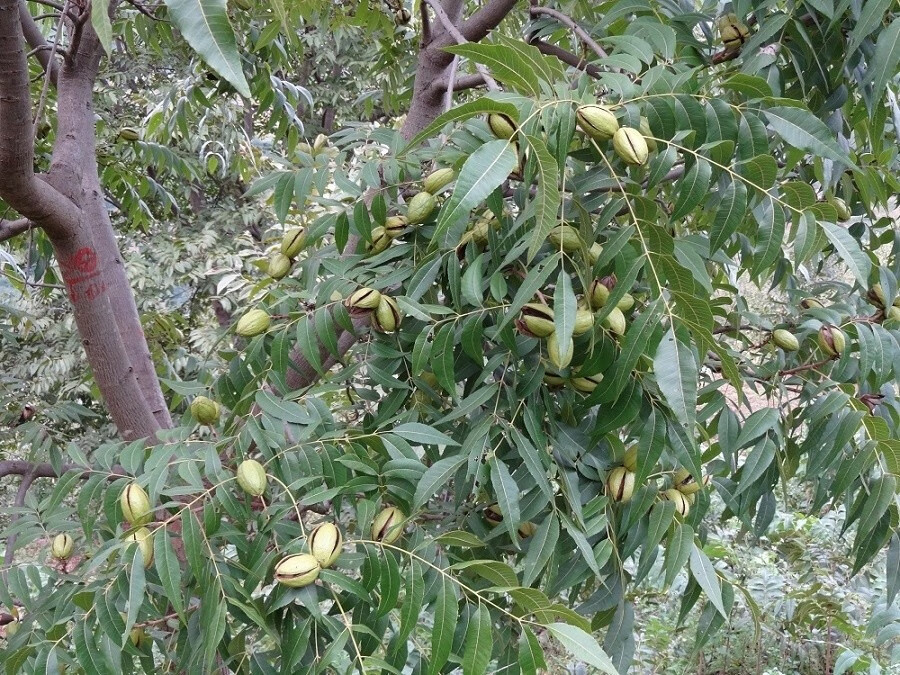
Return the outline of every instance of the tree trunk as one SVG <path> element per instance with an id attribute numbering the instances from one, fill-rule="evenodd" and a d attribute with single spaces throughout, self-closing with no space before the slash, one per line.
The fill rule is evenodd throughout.
<path id="1" fill-rule="evenodd" d="M 128 278 L 109 215 L 106 209 L 100 185 L 95 152 L 86 155 L 91 158 L 85 165 L 83 183 L 85 187 L 82 210 L 92 227 L 99 262 L 107 289 L 110 305 L 129 361 L 133 369 L 144 400 L 161 428 L 171 428 L 172 422 L 143 330 L 131 283 Z"/>
<path id="2" fill-rule="evenodd" d="M 444 51 L 441 47 L 448 43 L 445 30 L 439 24 L 435 24 L 432 29 L 425 31 L 420 48 L 410 108 L 401 130 L 401 134 L 407 141 L 424 129 L 442 113 L 444 104 L 443 91 L 431 91 L 431 85 L 438 81 L 448 81 L 454 57 L 448 52 Z M 457 25 L 462 21 L 462 2 L 445 2 L 444 7 L 451 21 Z"/>
<path id="3" fill-rule="evenodd" d="M 103 49 L 89 21 L 66 25 L 73 51 L 57 75 L 57 138 L 48 175 L 36 176 L 33 167 L 32 111 L 26 57 L 23 50 L 23 28 L 18 2 L 0 0 L 0 195 L 21 214 L 45 230 L 53 246 L 72 305 L 79 334 L 96 381 L 121 436 L 129 440 L 154 436 L 160 428 L 171 424 L 140 325 L 131 288 L 124 273 L 111 224 L 102 199 L 96 163 L 94 127 L 93 90 Z"/>
<path id="4" fill-rule="evenodd" d="M 107 285 L 109 277 L 101 267 L 95 244 L 87 227 L 83 227 L 70 237 L 51 236 L 51 240 L 73 308 L 78 331 L 95 379 L 120 434 L 126 440 L 153 437 L 160 426 L 146 402 L 119 331 L 111 303 Z"/>

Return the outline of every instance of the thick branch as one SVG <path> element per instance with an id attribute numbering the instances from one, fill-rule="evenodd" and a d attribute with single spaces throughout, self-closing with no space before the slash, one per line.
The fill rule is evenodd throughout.
<path id="1" fill-rule="evenodd" d="M 454 58 L 450 68 L 450 72 L 448 76 L 444 96 L 444 101 L 443 108 L 446 113 L 452 106 L 453 96 L 455 89 L 455 85 L 458 73 L 459 57 L 457 54 Z"/>
<path id="2" fill-rule="evenodd" d="M 465 44 L 468 40 L 454 24 L 443 8 L 438 0 L 425 0 L 432 8 L 447 34 L 454 38 L 457 44 Z M 494 79 L 490 75 L 485 67 L 481 64 L 476 64 L 476 68 L 489 88 L 494 91 L 499 90 L 499 87 Z"/>
<path id="3" fill-rule="evenodd" d="M 455 92 L 476 88 L 485 85 L 485 80 L 481 73 L 458 76 L 453 79 L 452 91 Z M 436 91 L 447 91 L 450 87 L 450 80 L 443 80 L 435 81 L 431 86 L 429 93 Z"/>
<path id="4" fill-rule="evenodd" d="M 27 219 L 20 219 L 14 221 L 4 220 L 0 220 L 0 242 L 8 240 L 26 232 L 33 227 L 33 223 Z"/>
<path id="5" fill-rule="evenodd" d="M 590 76 L 596 79 L 601 77 L 602 71 L 596 66 L 587 62 L 586 60 L 562 48 L 539 39 L 534 39 L 530 43 L 537 47 L 541 53 L 552 56 L 569 65 L 585 72 Z"/>
<path id="6" fill-rule="evenodd" d="M 592 38 L 590 34 L 566 14 L 554 9 L 536 6 L 532 6 L 530 9 L 531 16 L 548 16 L 553 18 L 560 23 L 573 30 L 578 37 L 600 58 L 607 58 L 607 54 L 603 48 Z"/>
<path id="7" fill-rule="evenodd" d="M 474 88 L 485 85 L 484 77 L 480 74 L 470 74 L 456 77 L 453 88 L 455 92 Z"/>
<path id="8" fill-rule="evenodd" d="M 56 190 L 36 176 L 33 169 L 34 153 L 31 103 L 27 59 L 24 49 L 19 0 L 0 0 L 0 196 L 17 211 L 41 227 L 59 232 L 78 221 L 78 213 L 74 205 Z"/>
<path id="9" fill-rule="evenodd" d="M 41 64 L 45 73 L 49 72 L 51 82 L 56 85 L 58 77 L 59 66 L 52 53 L 47 50 L 51 47 L 45 40 L 33 17 L 28 10 L 24 0 L 20 0 L 19 5 L 19 11 L 23 34 L 26 41 L 32 49 L 37 51 L 35 55 L 37 59 Z"/>
<path id="10" fill-rule="evenodd" d="M 516 4 L 518 0 L 488 0 L 488 2 L 461 25 L 460 32 L 466 41 L 478 42 L 487 36 L 512 10 Z"/>
<path id="11" fill-rule="evenodd" d="M 12 475 L 25 476 L 30 474 L 33 478 L 54 477 L 58 477 L 73 470 L 81 468 L 75 465 L 63 465 L 62 472 L 58 474 L 49 463 L 35 464 L 25 460 L 4 460 L 0 462 L 0 478 Z"/>

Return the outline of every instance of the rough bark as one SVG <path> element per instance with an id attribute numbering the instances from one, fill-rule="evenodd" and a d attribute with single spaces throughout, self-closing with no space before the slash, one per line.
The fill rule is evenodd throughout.
<path id="1" fill-rule="evenodd" d="M 433 90 L 431 86 L 434 81 L 448 81 L 454 56 L 442 48 L 455 43 L 454 39 L 443 28 L 440 22 L 434 22 L 432 26 L 432 33 L 427 42 L 423 42 L 420 48 L 410 110 L 401 129 L 401 135 L 408 140 L 424 129 L 443 112 L 443 99 L 441 90 Z M 462 18 L 462 2 L 442 2 L 445 11 L 450 21 L 458 25 Z"/>
<path id="2" fill-rule="evenodd" d="M 161 428 L 171 428 L 172 420 L 159 381 L 143 329 L 132 286 L 128 278 L 113 227 L 106 209 L 96 163 L 96 153 L 92 143 L 91 151 L 84 156 L 90 159 L 86 164 L 83 180 L 84 196 L 82 207 L 84 215 L 92 225 L 97 254 L 107 289 L 110 304 L 129 360 L 145 402 Z"/>
<path id="3" fill-rule="evenodd" d="M 85 223 L 70 237 L 51 236 L 51 240 L 73 308 L 78 331 L 95 379 L 121 436 L 127 440 L 154 436 L 160 426 L 145 401 L 120 334 L 105 285 L 105 277 L 99 267 L 94 239 Z"/>

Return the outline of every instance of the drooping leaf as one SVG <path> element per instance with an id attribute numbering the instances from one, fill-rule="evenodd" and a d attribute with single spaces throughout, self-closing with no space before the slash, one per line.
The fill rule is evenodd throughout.
<path id="1" fill-rule="evenodd" d="M 492 626 L 490 611 L 484 604 L 479 603 L 472 615 L 467 628 L 463 658 L 463 673 L 474 675 L 487 672 L 493 647 Z"/>
<path id="2" fill-rule="evenodd" d="M 693 545 L 690 555 L 690 566 L 691 572 L 694 578 L 706 594 L 712 603 L 724 618 L 728 618 L 723 604 L 721 586 L 716 572 L 708 558 L 701 548 Z"/>
<path id="3" fill-rule="evenodd" d="M 591 635 L 576 626 L 562 623 L 553 623 L 546 627 L 550 632 L 563 646 L 566 650 L 576 658 L 598 668 L 600 672 L 612 675 L 618 675 L 618 671 L 609 657 Z"/>
<path id="4" fill-rule="evenodd" d="M 825 234 L 840 256 L 863 287 L 868 287 L 868 278 L 871 272 L 871 263 L 868 257 L 864 254 L 855 238 L 844 228 L 836 224 L 823 221 L 819 223 Z"/>
<path id="5" fill-rule="evenodd" d="M 837 144 L 830 131 L 821 120 L 806 110 L 794 107 L 774 106 L 765 110 L 766 117 L 773 128 L 785 141 L 794 147 L 831 160 L 856 168 L 847 155 Z"/>
<path id="6" fill-rule="evenodd" d="M 243 72 L 235 36 L 228 17 L 226 0 L 165 0 L 174 23 L 191 46 L 210 67 L 236 89 L 239 94 L 247 98 L 251 96 L 250 89 Z"/>
<path id="7" fill-rule="evenodd" d="M 654 370 L 660 390 L 678 420 L 687 427 L 688 433 L 692 433 L 696 412 L 698 372 L 696 361 L 691 350 L 676 337 L 674 331 L 670 328 L 659 343 L 654 359 Z"/>
<path id="8" fill-rule="evenodd" d="M 527 261 L 531 261 L 545 241 L 548 234 L 556 223 L 561 197 L 558 184 L 559 178 L 559 168 L 542 139 L 527 134 L 526 141 L 531 149 L 537 172 L 536 178 L 537 182 L 535 198 L 535 212 L 536 226 L 531 236 L 527 257 Z"/>
<path id="9" fill-rule="evenodd" d="M 428 675 L 437 675 L 446 663 L 451 653 L 453 638 L 459 616 L 457 599 L 452 581 L 445 577 L 441 577 L 437 598 L 434 608 L 434 623 L 432 632 L 431 655 L 428 664 Z"/>

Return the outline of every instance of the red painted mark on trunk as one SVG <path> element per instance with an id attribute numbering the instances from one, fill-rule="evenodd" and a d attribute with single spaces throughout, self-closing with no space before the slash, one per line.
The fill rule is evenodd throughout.
<path id="1" fill-rule="evenodd" d="M 60 260 L 60 266 L 63 272 L 70 299 L 74 304 L 84 300 L 94 300 L 102 296 L 106 289 L 106 285 L 102 280 L 98 264 L 98 257 L 96 251 L 90 247 L 82 247 L 73 254 Z"/>

